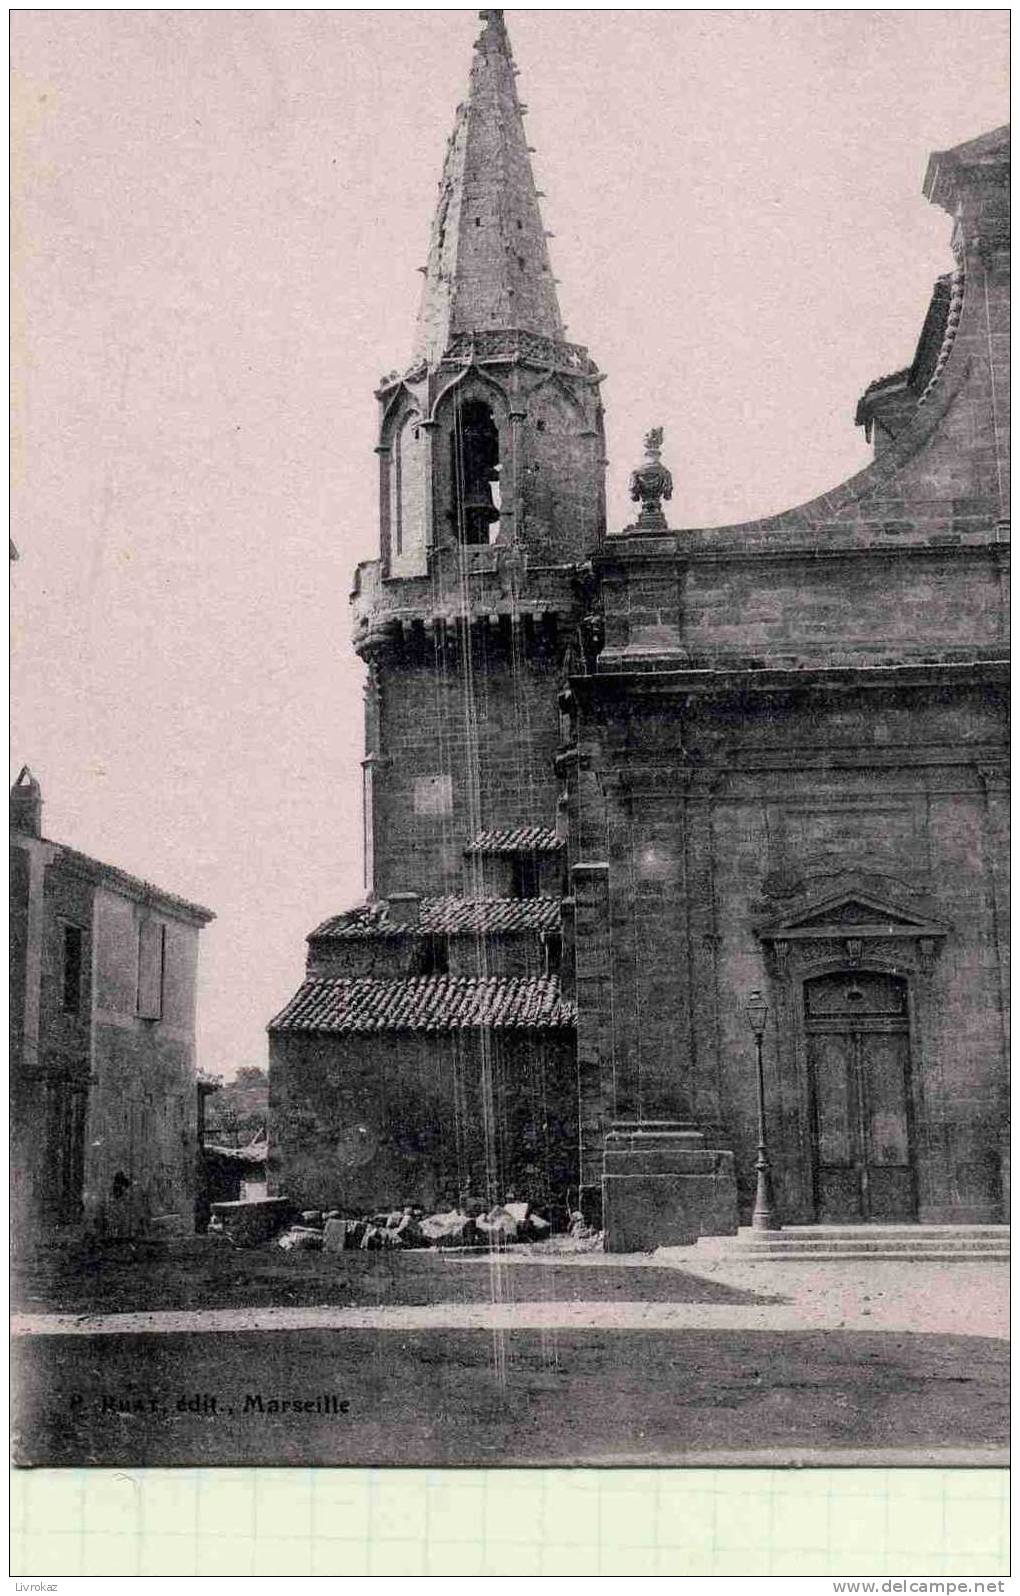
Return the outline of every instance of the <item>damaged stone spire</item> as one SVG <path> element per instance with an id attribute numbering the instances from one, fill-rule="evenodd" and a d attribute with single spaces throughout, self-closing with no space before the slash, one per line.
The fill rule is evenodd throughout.
<path id="1" fill-rule="evenodd" d="M 476 43 L 468 99 L 458 107 L 454 130 L 448 144 L 431 236 L 413 358 L 437 363 L 457 336 L 478 331 L 517 330 L 562 340 L 564 332 L 523 122 L 524 110 L 517 95 L 511 50 L 502 11 L 481 11 L 483 30 Z"/>

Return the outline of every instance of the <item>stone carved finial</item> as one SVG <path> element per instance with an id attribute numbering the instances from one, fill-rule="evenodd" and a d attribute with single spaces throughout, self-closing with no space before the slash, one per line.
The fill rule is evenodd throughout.
<path id="1" fill-rule="evenodd" d="M 646 457 L 644 463 L 631 473 L 630 494 L 632 500 L 641 504 L 637 525 L 641 527 L 666 529 L 667 521 L 661 507 L 663 501 L 672 499 L 673 481 L 670 471 L 661 462 L 660 456 L 664 433 L 662 428 L 653 428 L 645 435 L 644 444 Z"/>

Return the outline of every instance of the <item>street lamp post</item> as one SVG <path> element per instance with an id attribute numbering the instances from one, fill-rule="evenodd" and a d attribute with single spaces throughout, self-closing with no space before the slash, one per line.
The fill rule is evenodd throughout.
<path id="1" fill-rule="evenodd" d="M 768 1007 L 760 991 L 756 990 L 751 993 L 746 1005 L 746 1018 L 755 1038 L 757 1085 L 758 1134 L 757 1158 L 755 1166 L 757 1178 L 755 1203 L 751 1223 L 755 1232 L 774 1232 L 782 1230 L 772 1192 L 771 1173 L 767 1145 L 764 1080 L 762 1048 L 763 1036 L 768 1015 Z"/>

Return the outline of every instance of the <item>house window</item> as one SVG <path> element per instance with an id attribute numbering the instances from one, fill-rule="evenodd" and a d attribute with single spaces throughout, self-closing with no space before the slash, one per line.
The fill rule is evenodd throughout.
<path id="1" fill-rule="evenodd" d="M 153 1020 L 162 1018 L 163 1006 L 166 941 L 166 927 L 155 920 L 144 920 L 139 927 L 137 999 L 136 1011 L 139 1017 Z"/>
<path id="2" fill-rule="evenodd" d="M 434 935 L 427 935 L 420 938 L 415 953 L 415 974 L 419 976 L 433 976 L 449 974 L 449 946 L 446 938 Z"/>
<path id="3" fill-rule="evenodd" d="M 64 925 L 63 933 L 62 1001 L 64 1013 L 77 1014 L 81 1011 L 82 991 L 83 949 L 83 933 L 81 928 L 73 925 Z"/>
<path id="4" fill-rule="evenodd" d="M 517 898 L 531 898 L 539 895 L 540 877 L 539 858 L 534 852 L 527 854 L 518 854 L 513 857 L 512 895 Z"/>

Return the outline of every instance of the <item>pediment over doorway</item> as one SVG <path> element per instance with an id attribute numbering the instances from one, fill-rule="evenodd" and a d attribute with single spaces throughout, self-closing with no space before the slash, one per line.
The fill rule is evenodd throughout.
<path id="1" fill-rule="evenodd" d="M 852 937 L 856 939 L 887 939 L 892 938 L 925 939 L 943 938 L 949 934 L 949 925 L 935 916 L 927 902 L 903 891 L 901 884 L 854 872 L 806 885 L 794 899 L 786 899 L 780 911 L 757 916 L 754 931 L 762 941 L 805 941 Z"/>
<path id="2" fill-rule="evenodd" d="M 866 902 L 852 897 L 833 908 L 822 910 L 819 914 L 796 921 L 791 929 L 807 930 L 822 925 L 838 924 L 844 927 L 866 925 L 879 917 L 891 925 L 913 927 L 918 921 L 888 909 L 880 902 Z"/>

